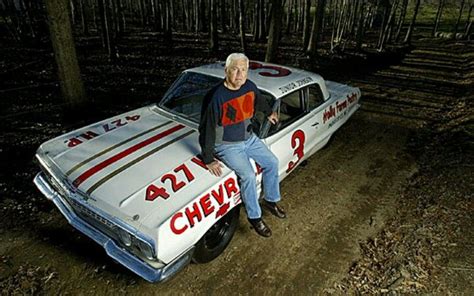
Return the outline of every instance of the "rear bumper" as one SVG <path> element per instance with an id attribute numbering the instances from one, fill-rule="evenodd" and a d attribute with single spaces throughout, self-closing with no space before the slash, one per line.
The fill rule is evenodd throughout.
<path id="1" fill-rule="evenodd" d="M 88 223 L 76 214 L 66 200 L 57 192 L 52 188 L 43 173 L 38 173 L 34 179 L 34 183 L 45 196 L 54 203 L 72 226 L 96 242 L 103 247 L 108 255 L 112 258 L 149 282 L 160 282 L 170 278 L 184 267 L 189 264 L 194 250 L 193 246 L 176 259 L 170 263 L 160 268 L 155 268 L 151 266 L 115 243 L 115 241 Z"/>

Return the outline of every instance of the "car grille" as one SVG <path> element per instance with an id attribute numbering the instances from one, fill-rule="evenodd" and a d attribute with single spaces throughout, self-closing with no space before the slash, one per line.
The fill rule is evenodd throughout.
<path id="1" fill-rule="evenodd" d="M 80 216 L 84 218 L 84 216 L 88 218 L 89 219 L 91 218 L 98 222 L 99 222 L 104 226 L 109 228 L 112 229 L 114 228 L 114 224 L 109 221 L 96 213 L 73 199 L 69 199 L 70 202 L 77 214 L 82 215 Z"/>
<path id="2" fill-rule="evenodd" d="M 68 192 L 64 190 L 63 186 L 51 175 L 47 169 L 41 168 L 47 177 L 48 182 L 51 186 L 72 208 L 77 215 L 99 230 L 115 239 L 116 235 L 114 229 L 116 226 L 111 222 L 107 219 L 98 214 L 94 211 L 85 206 L 73 198 L 69 196 Z"/>
<path id="3" fill-rule="evenodd" d="M 68 199 L 75 212 L 79 216 L 93 226 L 102 232 L 108 235 L 108 236 L 117 239 L 116 234 L 114 230 L 116 226 L 112 222 L 93 211 L 81 204 L 77 201 L 73 199 Z"/>

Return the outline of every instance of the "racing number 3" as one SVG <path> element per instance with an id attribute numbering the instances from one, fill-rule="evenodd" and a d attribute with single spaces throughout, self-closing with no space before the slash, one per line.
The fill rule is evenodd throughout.
<path id="1" fill-rule="evenodd" d="M 292 73 L 291 72 L 290 70 L 282 67 L 271 65 L 264 65 L 260 63 L 251 61 L 249 64 L 249 69 L 254 70 L 258 69 L 267 70 L 272 70 L 277 72 L 273 73 L 269 71 L 264 71 L 258 72 L 259 75 L 269 77 L 282 77 L 287 76 Z"/>
<path id="2" fill-rule="evenodd" d="M 296 161 L 290 161 L 287 168 L 286 172 L 289 173 L 303 157 L 304 155 L 304 149 L 305 135 L 303 131 L 301 130 L 297 130 L 292 134 L 291 141 L 291 146 L 294 150 L 293 156 L 294 155 L 298 156 Z"/>

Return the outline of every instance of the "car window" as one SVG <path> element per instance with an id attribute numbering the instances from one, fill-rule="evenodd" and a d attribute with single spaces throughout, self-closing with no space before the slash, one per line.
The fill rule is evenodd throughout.
<path id="1" fill-rule="evenodd" d="M 321 88 L 320 88 L 319 84 L 312 84 L 314 85 L 310 85 L 307 89 L 309 91 L 308 100 L 308 109 L 309 111 L 313 110 L 319 106 L 323 103 L 324 103 L 324 99 Z"/>
<path id="2" fill-rule="evenodd" d="M 163 99 L 160 103 L 161 106 L 171 111 L 185 116 L 196 122 L 200 122 L 201 109 L 203 98 L 208 91 L 223 79 L 198 73 L 188 72 L 184 72 L 171 87 L 165 95 Z"/>
<path id="3" fill-rule="evenodd" d="M 301 90 L 299 90 L 294 92 L 287 95 L 279 100 L 278 112 L 279 114 L 279 124 L 270 126 L 269 135 L 271 135 L 284 128 L 303 116 L 305 112 L 304 110 L 304 106 L 302 103 L 302 94 Z"/>
<path id="4" fill-rule="evenodd" d="M 252 129 L 255 134 L 260 137 L 262 134 L 264 126 L 264 124 L 267 120 L 263 112 L 259 111 L 257 111 L 252 119 Z M 275 100 L 273 96 L 260 90 L 261 97 L 266 101 L 268 105 L 273 107 L 275 103 Z"/>

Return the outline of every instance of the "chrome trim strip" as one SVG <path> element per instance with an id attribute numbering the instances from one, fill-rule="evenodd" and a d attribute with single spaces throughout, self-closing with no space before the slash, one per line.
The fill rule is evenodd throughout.
<path id="1" fill-rule="evenodd" d="M 189 249 L 175 260 L 161 268 L 154 268 L 119 246 L 111 239 L 76 215 L 69 204 L 65 201 L 63 197 L 53 190 L 45 178 L 44 173 L 40 172 L 35 177 L 33 181 L 38 188 L 46 197 L 54 203 L 72 226 L 102 246 L 109 256 L 141 277 L 150 282 L 158 282 L 166 280 L 179 271 L 190 262 L 194 250 L 194 246 Z"/>

